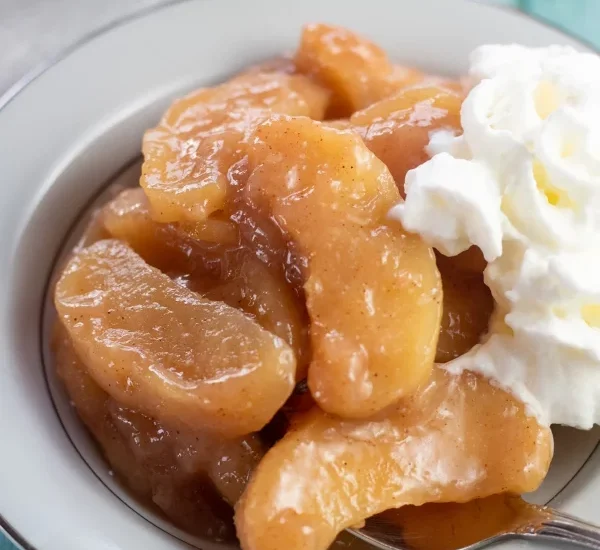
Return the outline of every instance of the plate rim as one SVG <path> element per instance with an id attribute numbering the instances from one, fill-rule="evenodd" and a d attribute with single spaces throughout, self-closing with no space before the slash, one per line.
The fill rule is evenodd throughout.
<path id="1" fill-rule="evenodd" d="M 26 89 L 44 74 L 89 43 L 113 30 L 147 16 L 178 5 L 199 1 L 206 2 L 218 0 L 165 0 L 161 3 L 141 8 L 117 18 L 86 33 L 51 57 L 37 64 L 26 72 L 4 92 L 0 96 L 0 113 Z M 511 13 L 518 18 L 534 22 L 542 26 L 553 30 L 577 43 L 587 50 L 600 55 L 600 48 L 589 41 L 539 15 L 532 15 L 512 6 L 500 5 L 483 0 L 452 0 L 465 3 L 469 1 L 491 11 L 499 10 Z M 18 531 L 5 517 L 0 510 L 0 533 L 19 550 L 43 550 L 32 545 L 23 534 Z M 598 450 L 600 442 L 583 465 L 579 469 L 571 481 L 577 477 Z M 567 488 L 568 484 L 552 499 L 557 498 Z"/>
<path id="2" fill-rule="evenodd" d="M 44 73 L 89 42 L 122 25 L 171 6 L 193 1 L 194 0 L 164 0 L 163 3 L 145 7 L 111 21 L 85 34 L 69 45 L 61 49 L 58 53 L 43 61 L 27 71 L 5 90 L 0 96 L 0 111 L 14 99 L 28 86 Z M 494 0 L 471 0 L 472 2 L 488 8 L 510 12 L 522 18 L 533 20 L 546 27 L 557 31 L 590 50 L 600 55 L 600 48 L 587 39 L 579 36 L 572 31 L 538 14 L 533 15 L 513 6 L 489 3 Z M 203 0 L 207 2 L 216 0 Z"/>

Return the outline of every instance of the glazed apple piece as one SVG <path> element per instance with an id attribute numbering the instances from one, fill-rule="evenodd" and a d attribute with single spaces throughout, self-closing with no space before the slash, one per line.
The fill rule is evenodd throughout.
<path id="1" fill-rule="evenodd" d="M 162 222 L 185 221 L 203 221 L 212 213 L 223 208 L 227 190 L 227 169 L 243 156 L 245 137 L 257 122 L 273 112 L 322 118 L 328 101 L 328 92 L 302 75 L 291 75 L 280 72 L 267 73 L 253 72 L 237 77 L 222 85 L 197 91 L 175 102 L 166 113 L 158 126 L 146 132 L 143 142 L 144 163 L 140 182 L 150 201 L 154 218 Z"/>
<path id="2" fill-rule="evenodd" d="M 457 133 L 461 132 L 460 111 L 463 98 L 463 94 L 447 87 L 429 86 L 419 86 L 405 89 L 352 115 L 351 120 L 355 130 L 360 134 L 371 151 L 389 167 L 401 193 L 404 197 L 404 181 L 407 172 L 428 160 L 429 156 L 425 148 L 429 144 L 431 133 L 436 130 L 446 129 Z"/>
<path id="3" fill-rule="evenodd" d="M 255 434 L 239 438 L 228 440 L 207 433 L 173 430 L 143 414 L 121 406 L 99 387 L 87 373 L 62 325 L 58 325 L 54 345 L 57 371 L 78 414 L 100 446 L 113 471 L 142 499 L 154 502 L 177 524 L 193 533 L 220 538 L 234 538 L 230 523 L 231 512 L 218 501 L 222 498 L 231 504 L 236 502 L 247 484 L 250 475 L 264 454 L 266 448 Z M 214 495 L 212 484 L 221 496 Z"/>
<path id="4" fill-rule="evenodd" d="M 444 363 L 463 355 L 479 342 L 481 338 L 487 331 L 494 304 L 493 298 L 489 289 L 485 284 L 482 274 L 469 270 L 469 263 L 464 268 L 462 262 L 455 263 L 455 258 L 449 258 L 438 254 L 437 264 L 441 274 L 443 290 L 443 309 L 440 335 L 438 342 L 435 362 Z"/>
<path id="5" fill-rule="evenodd" d="M 309 119 L 276 116 L 257 128 L 248 157 L 250 174 L 245 191 L 246 199 L 255 209 L 271 216 L 299 252 L 298 264 L 303 277 L 309 315 L 313 358 L 309 368 L 308 383 L 316 402 L 326 411 L 346 417 L 364 417 L 372 414 L 412 391 L 430 375 L 440 324 L 442 292 L 433 253 L 419 237 L 404 232 L 401 226 L 387 220 L 387 212 L 399 199 L 399 194 L 388 170 L 365 146 L 357 134 L 333 129 Z"/>
<path id="6" fill-rule="evenodd" d="M 55 303 L 58 313 L 89 373 L 101 388 L 122 404 L 150 415 L 158 420 L 195 429 L 212 430 L 231 437 L 256 431 L 263 427 L 289 397 L 294 387 L 295 363 L 293 352 L 283 340 L 267 331 L 241 312 L 222 303 L 209 301 L 172 281 L 168 276 L 147 264 L 124 243 L 113 239 L 98 242 L 75 255 L 66 267 L 56 286 Z"/>
<path id="7" fill-rule="evenodd" d="M 345 420 L 330 416 L 316 408 L 297 421 L 287 435 L 271 449 L 260 463 L 236 509 L 236 526 L 243 550 L 308 549 L 314 550 L 327 549 L 339 532 L 389 508 L 433 502 L 464 502 L 502 492 L 523 493 L 536 489 L 546 475 L 552 455 L 552 436 L 550 430 L 539 426 L 535 420 L 525 414 L 523 405 L 508 394 L 474 374 L 451 375 L 441 368 L 436 368 L 432 377 L 419 391 L 371 419 L 359 421 Z"/>
<path id="8" fill-rule="evenodd" d="M 300 46 L 294 58 L 299 71 L 316 78 L 333 92 L 332 103 L 328 112 L 328 117 L 347 117 L 354 112 L 386 97 L 403 86 L 420 81 L 424 76 L 421 72 L 410 68 L 395 66 L 391 63 L 383 49 L 371 42 L 344 28 L 323 24 L 310 24 L 303 29 Z"/>
<path id="9" fill-rule="evenodd" d="M 154 221 L 150 213 L 148 202 L 142 190 L 138 188 L 125 191 L 104 207 L 101 216 L 104 226 L 110 235 L 127 243 L 148 263 L 166 273 L 185 286 L 209 299 L 222 301 L 251 315 L 267 330 L 280 337 L 292 347 L 297 361 L 296 377 L 299 381 L 306 377 L 310 354 L 305 306 L 295 294 L 280 271 L 259 261 L 252 250 L 242 245 L 236 224 L 223 216 L 211 216 L 204 222 L 182 226 L 174 224 L 162 224 Z"/>

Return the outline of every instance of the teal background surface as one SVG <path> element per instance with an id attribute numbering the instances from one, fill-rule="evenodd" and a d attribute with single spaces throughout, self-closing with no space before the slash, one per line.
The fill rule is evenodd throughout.
<path id="1" fill-rule="evenodd" d="M 581 38 L 600 50 L 600 0 L 490 0 L 491 3 L 518 8 L 530 14 Z M 0 550 L 17 550 L 14 545 L 0 533 Z"/>
<path id="2" fill-rule="evenodd" d="M 492 3 L 519 8 L 532 15 L 581 38 L 600 50 L 600 0 L 491 0 Z"/>

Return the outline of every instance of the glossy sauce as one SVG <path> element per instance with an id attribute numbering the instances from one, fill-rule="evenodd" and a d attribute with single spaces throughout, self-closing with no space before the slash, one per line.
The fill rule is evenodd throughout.
<path id="1" fill-rule="evenodd" d="M 192 533 L 217 539 L 233 539 L 234 533 L 231 527 L 231 509 L 226 503 L 234 504 L 242 493 L 249 477 L 266 450 L 262 441 L 255 435 L 229 440 L 205 432 L 172 429 L 148 416 L 120 405 L 96 384 L 77 355 L 66 332 L 59 326 L 53 342 L 59 374 L 79 415 L 100 446 L 110 466 L 123 482 L 141 499 L 152 502 L 176 524 Z"/>
<path id="2" fill-rule="evenodd" d="M 453 503 L 437 504 L 425 504 L 421 506 L 408 506 L 395 510 L 389 510 L 370 520 L 373 524 L 382 523 L 397 529 L 399 539 L 412 550 L 455 550 L 495 536 L 502 533 L 515 533 L 528 521 L 534 525 L 547 515 L 543 508 L 528 504 L 518 496 L 507 494 L 499 494 L 482 499 L 478 499 L 462 504 Z"/>
<path id="3" fill-rule="evenodd" d="M 462 355 L 479 343 L 481 338 L 487 331 L 494 304 L 491 292 L 484 282 L 483 273 L 470 269 L 466 265 L 466 258 L 448 258 L 438 253 L 437 258 L 437 264 L 442 277 L 443 293 L 443 309 L 440 334 L 436 354 L 436 362 L 445 363 Z"/>

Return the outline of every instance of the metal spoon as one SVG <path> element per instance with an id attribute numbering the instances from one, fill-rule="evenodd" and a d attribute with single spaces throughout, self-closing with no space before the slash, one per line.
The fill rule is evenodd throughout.
<path id="1" fill-rule="evenodd" d="M 499 495 L 462 505 L 456 504 L 430 504 L 419 507 L 407 507 L 370 518 L 362 528 L 348 530 L 364 541 L 381 550 L 475 550 L 512 538 L 569 543 L 590 549 L 600 550 L 600 527 L 553 509 L 528 504 L 520 498 Z"/>

